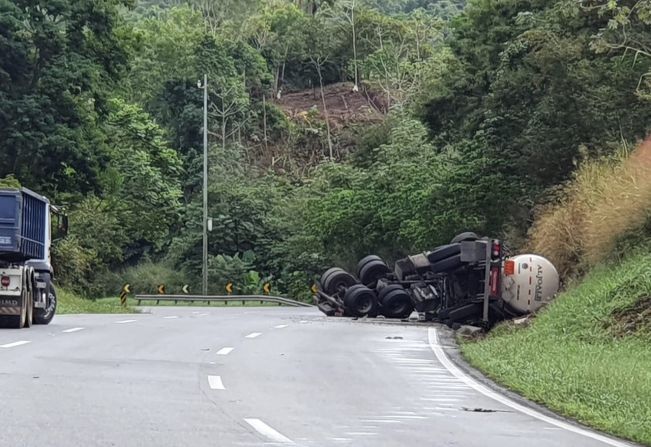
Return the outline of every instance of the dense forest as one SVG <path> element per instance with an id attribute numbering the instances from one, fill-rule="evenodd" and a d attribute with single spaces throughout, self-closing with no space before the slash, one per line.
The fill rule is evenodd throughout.
<path id="1" fill-rule="evenodd" d="M 142 291 L 164 282 L 172 292 L 184 283 L 200 285 L 202 244 L 203 92 L 197 82 L 207 75 L 209 96 L 209 213 L 214 225 L 209 237 L 210 290 L 220 292 L 229 280 L 242 291 L 254 291 L 269 277 L 276 292 L 304 298 L 318 272 L 334 263 L 349 266 L 371 251 L 393 259 L 406 253 L 433 248 L 463 229 L 506 238 L 513 247 L 523 243 L 536 213 L 585 161 L 613 154 L 645 137 L 650 119 L 651 1 L 561 0 L 303 0 L 0 0 L 0 178 L 13 174 L 22 184 L 65 206 L 71 218 L 71 236 L 56 245 L 55 261 L 60 283 L 89 297 L 114 293 L 126 280 Z"/>

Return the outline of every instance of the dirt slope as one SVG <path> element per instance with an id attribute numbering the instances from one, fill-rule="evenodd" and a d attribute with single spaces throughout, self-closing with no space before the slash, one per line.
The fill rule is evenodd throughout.
<path id="1" fill-rule="evenodd" d="M 353 91 L 353 83 L 339 83 L 326 86 L 324 89 L 326 105 L 331 125 L 336 128 L 351 123 L 382 121 L 385 111 L 385 105 L 378 94 L 373 93 L 362 87 L 358 92 Z M 290 118 L 307 120 L 316 113 L 322 119 L 326 119 L 319 89 L 315 88 L 298 92 L 280 93 L 280 99 L 276 98 L 275 102 Z"/>

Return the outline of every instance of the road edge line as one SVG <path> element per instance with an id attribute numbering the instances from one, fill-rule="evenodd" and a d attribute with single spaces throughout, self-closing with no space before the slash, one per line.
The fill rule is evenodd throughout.
<path id="1" fill-rule="evenodd" d="M 428 341 L 430 347 L 441 364 L 453 375 L 478 392 L 504 405 L 529 416 L 560 428 L 601 442 L 616 447 L 632 447 L 635 445 L 624 441 L 620 441 L 587 429 L 580 428 L 569 423 L 543 414 L 538 411 L 518 403 L 507 397 L 502 395 L 480 383 L 468 375 L 452 362 L 439 343 L 439 338 L 436 329 L 430 327 L 428 330 Z"/>

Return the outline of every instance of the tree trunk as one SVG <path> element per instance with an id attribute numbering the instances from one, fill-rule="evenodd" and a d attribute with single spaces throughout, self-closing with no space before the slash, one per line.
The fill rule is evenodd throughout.
<path id="1" fill-rule="evenodd" d="M 354 58 L 354 77 L 355 91 L 357 91 L 359 82 L 358 67 L 357 55 L 356 38 L 355 15 L 355 0 L 353 0 L 352 5 L 351 13 L 352 35 L 352 42 Z"/>
<path id="2" fill-rule="evenodd" d="M 226 118 L 224 115 L 222 118 L 222 146 L 223 152 L 225 155 L 226 145 L 226 128 L 227 126 L 226 122 Z"/>
<path id="3" fill-rule="evenodd" d="M 267 122 L 266 101 L 266 95 L 263 94 L 263 120 L 264 138 L 265 154 L 269 153 L 268 152 L 268 141 L 267 126 Z"/>
<path id="4" fill-rule="evenodd" d="M 333 155 L 333 146 L 332 142 L 330 124 L 328 111 L 326 103 L 321 70 L 321 65 L 319 62 L 315 62 L 315 64 L 319 78 L 320 90 L 321 97 L 324 110 L 325 120 L 326 121 L 327 137 L 329 153 L 329 157 L 332 162 L 334 158 Z"/>

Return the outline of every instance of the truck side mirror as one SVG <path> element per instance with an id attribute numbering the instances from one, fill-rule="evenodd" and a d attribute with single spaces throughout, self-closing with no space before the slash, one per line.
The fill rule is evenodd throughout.
<path id="1" fill-rule="evenodd" d="M 69 221 L 68 216 L 59 209 L 53 207 L 51 208 L 52 224 L 52 242 L 55 242 L 64 238 L 68 235 L 69 225 Z"/>
<path id="2" fill-rule="evenodd" d="M 62 215 L 61 217 L 60 215 L 59 230 L 59 236 L 60 238 L 64 238 L 68 235 L 69 225 L 69 219 L 67 215 Z"/>

